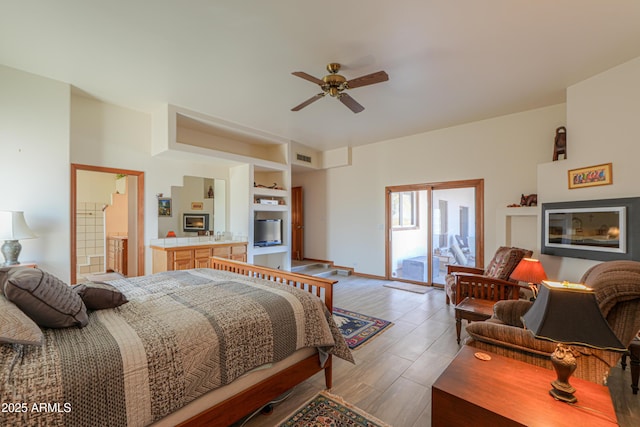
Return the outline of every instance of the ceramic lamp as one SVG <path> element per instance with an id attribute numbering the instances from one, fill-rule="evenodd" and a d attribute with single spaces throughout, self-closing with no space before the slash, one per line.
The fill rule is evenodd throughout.
<path id="1" fill-rule="evenodd" d="M 19 264 L 18 258 L 22 247 L 18 240 L 29 239 L 37 237 L 28 226 L 26 222 L 22 211 L 0 211 L 0 239 L 5 241 L 1 249 L 5 259 L 4 266 Z"/>

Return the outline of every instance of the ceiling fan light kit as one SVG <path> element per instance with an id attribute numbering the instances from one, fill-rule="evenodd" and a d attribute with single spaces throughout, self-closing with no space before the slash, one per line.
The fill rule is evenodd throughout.
<path id="1" fill-rule="evenodd" d="M 300 71 L 291 73 L 294 75 L 319 85 L 323 92 L 315 95 L 302 103 L 291 109 L 291 111 L 298 111 L 328 94 L 338 99 L 354 113 L 358 113 L 364 110 L 364 107 L 343 91 L 386 81 L 390 78 L 385 71 L 380 71 L 363 76 L 348 81 L 344 76 L 337 74 L 342 66 L 338 63 L 329 63 L 326 68 L 329 74 L 320 79 Z"/>

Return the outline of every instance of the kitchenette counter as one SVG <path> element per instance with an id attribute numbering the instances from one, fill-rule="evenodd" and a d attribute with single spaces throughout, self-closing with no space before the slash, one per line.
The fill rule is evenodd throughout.
<path id="1" fill-rule="evenodd" d="M 165 271 L 190 269 L 195 268 L 210 268 L 210 258 L 213 256 L 246 262 L 247 258 L 247 242 L 235 240 L 215 240 L 208 236 L 204 237 L 186 238 L 176 238 L 152 239 L 150 246 L 153 252 L 153 273 Z"/>

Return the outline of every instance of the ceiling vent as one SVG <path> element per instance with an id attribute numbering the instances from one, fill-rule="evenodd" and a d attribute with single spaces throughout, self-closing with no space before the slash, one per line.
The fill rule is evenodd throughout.
<path id="1" fill-rule="evenodd" d="M 300 161 L 308 163 L 310 163 L 312 162 L 312 158 L 309 156 L 304 155 L 299 153 L 297 153 L 296 156 L 297 160 Z"/>

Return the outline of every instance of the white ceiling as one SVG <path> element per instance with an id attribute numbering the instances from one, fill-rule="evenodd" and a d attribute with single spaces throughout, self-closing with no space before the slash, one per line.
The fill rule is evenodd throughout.
<path id="1" fill-rule="evenodd" d="M 108 0 L 20 0 L 0 0 L 0 64 L 66 82 L 97 99 L 148 112 L 158 103 L 173 104 L 324 150 L 348 145 L 355 146 L 543 106 L 564 102 L 566 87 L 640 55 L 640 0 L 327 0 L 315 3 L 297 0 Z M 290 109 L 320 91 L 317 85 L 291 75 L 292 71 L 304 71 L 321 79 L 328 61 L 343 63 L 342 75 L 349 79 L 381 70 L 388 72 L 390 81 L 348 91 L 366 110 L 356 115 L 328 96 L 295 113 Z"/>

